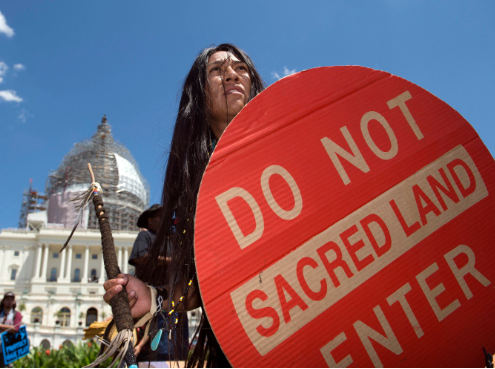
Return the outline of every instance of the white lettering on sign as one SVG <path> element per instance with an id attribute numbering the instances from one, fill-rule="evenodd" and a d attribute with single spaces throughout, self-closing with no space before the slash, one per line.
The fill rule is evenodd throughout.
<path id="1" fill-rule="evenodd" d="M 459 245 L 459 246 L 444 256 L 448 264 L 457 280 L 467 299 L 471 299 L 473 295 L 466 282 L 464 278 L 466 274 L 469 274 L 480 282 L 483 286 L 487 287 L 491 282 L 476 269 L 474 268 L 475 262 L 475 257 L 474 253 L 468 246 L 464 245 Z M 459 254 L 465 254 L 468 258 L 468 262 L 463 267 L 459 269 L 456 264 L 454 260 Z"/>
<path id="2" fill-rule="evenodd" d="M 234 187 L 223 193 L 215 198 L 241 249 L 246 247 L 261 238 L 264 230 L 264 220 L 259 205 L 251 194 L 243 188 L 238 187 Z M 250 207 L 255 219 L 256 225 L 255 230 L 251 233 L 247 235 L 244 235 L 239 226 L 228 204 L 229 201 L 236 197 L 242 198 Z"/>
<path id="3" fill-rule="evenodd" d="M 364 138 L 369 147 L 376 156 L 383 160 L 389 160 L 395 157 L 398 151 L 398 146 L 397 139 L 392 129 L 386 119 L 380 114 L 374 111 L 370 111 L 363 115 L 361 122 L 361 130 Z M 380 149 L 375 143 L 372 138 L 370 134 L 368 125 L 371 120 L 375 120 L 381 124 L 387 134 L 390 141 L 391 147 L 389 151 L 385 152 Z"/>
<path id="4" fill-rule="evenodd" d="M 337 170 L 345 185 L 349 184 L 351 182 L 348 175 L 338 157 L 337 154 L 365 173 L 369 172 L 370 169 L 346 126 L 345 126 L 340 129 L 352 152 L 352 154 L 345 150 L 330 139 L 326 137 L 322 138 L 321 141 L 331 160 Z"/>
<path id="5" fill-rule="evenodd" d="M 399 332 L 403 330 L 404 324 L 398 324 L 393 328 L 389 324 L 387 319 L 380 306 L 376 305 L 373 310 L 378 319 L 385 334 L 385 336 L 377 332 L 361 321 L 357 321 L 350 327 L 322 347 L 320 351 L 322 355 L 329 367 L 346 367 L 353 362 L 351 354 L 356 354 L 356 351 L 364 349 L 371 360 L 375 367 L 383 367 L 382 362 L 371 342 L 371 339 L 397 355 L 408 349 L 401 346 L 395 334 L 393 329 Z M 425 334 L 419 325 L 415 316 L 409 304 L 405 298 L 405 294 L 412 290 L 410 283 L 406 283 L 386 299 L 390 306 L 399 301 L 408 319 L 415 331 L 418 339 Z M 490 283 L 478 270 L 474 268 L 474 253 L 472 249 L 465 245 L 460 245 L 443 256 L 448 260 L 451 260 L 462 253 L 468 256 L 469 260 L 465 267 L 461 268 L 470 272 L 485 288 Z M 362 348 L 355 345 L 347 345 L 346 348 L 351 351 L 344 359 L 337 363 L 332 355 L 332 351 L 347 339 L 345 332 L 354 329 L 362 343 Z M 420 278 L 426 278 L 430 275 L 435 272 L 438 265 L 435 262 L 419 274 Z M 432 292 L 429 287 L 425 288 L 421 287 L 427 299 Z M 449 265 L 457 279 L 459 269 Z M 441 311 L 438 307 L 433 307 L 436 303 L 430 305 L 433 310 Z M 461 287 L 463 282 L 458 278 L 458 281 Z M 407 340 L 404 344 L 409 344 L 412 342 Z M 359 362 L 358 366 L 366 366 Z M 435 329 L 430 328 L 430 332 Z"/>
<path id="6" fill-rule="evenodd" d="M 424 137 L 420 129 L 417 125 L 408 108 L 405 102 L 412 98 L 412 97 L 409 91 L 405 91 L 405 92 L 393 99 L 387 102 L 390 109 L 392 109 L 398 106 L 406 119 L 409 125 L 415 134 L 418 140 L 420 140 Z"/>
<path id="7" fill-rule="evenodd" d="M 398 152 L 398 142 L 393 130 L 383 115 L 374 111 L 366 112 L 362 117 L 360 126 L 362 135 L 371 151 L 379 158 L 383 160 L 389 160 L 395 157 Z M 321 141 L 332 162 L 345 185 L 349 184 L 351 181 L 340 160 L 338 155 L 365 173 L 369 172 L 370 169 L 346 126 L 340 129 L 352 153 L 350 153 L 327 137 L 323 137 Z M 411 114 L 405 102 L 413 97 L 408 90 L 393 99 L 387 102 L 390 110 L 398 106 L 403 114 L 418 140 L 420 140 L 424 137 Z M 382 151 L 376 144 L 370 134 L 368 125 L 371 120 L 376 120 L 384 129 L 389 139 L 391 146 L 388 151 Z"/>
<path id="8" fill-rule="evenodd" d="M 264 230 L 264 219 L 260 207 L 252 195 L 246 190 L 240 187 L 233 187 L 215 198 L 229 226 L 241 249 L 245 248 L 261 238 Z M 282 219 L 287 220 L 291 220 L 295 218 L 301 213 L 303 204 L 301 194 L 296 182 L 289 172 L 284 168 L 278 165 L 271 165 L 264 170 L 261 176 L 261 186 L 265 199 L 272 210 Z M 255 230 L 248 235 L 244 235 L 227 202 L 237 197 L 242 198 L 250 207 L 254 217 L 256 225 Z M 278 204 L 273 195 L 269 183 L 270 177 L 275 174 L 281 176 L 289 186 L 294 200 L 294 207 L 290 210 L 285 210 Z"/>
<path id="9" fill-rule="evenodd" d="M 373 363 L 375 367 L 383 367 L 383 366 L 371 342 L 372 339 L 397 355 L 403 352 L 403 350 L 398 341 L 380 306 L 378 305 L 373 309 L 386 335 L 384 336 L 374 330 L 359 320 L 354 323 L 354 327 L 361 341 Z"/>
<path id="10" fill-rule="evenodd" d="M 449 315 L 460 306 L 460 302 L 456 299 L 446 307 L 442 310 L 436 301 L 436 297 L 444 291 L 445 291 L 445 286 L 441 283 L 432 289 L 427 285 L 426 279 L 438 270 L 439 268 L 437 263 L 434 263 L 425 270 L 416 276 L 416 278 L 426 297 L 428 301 L 439 321 L 441 321 Z"/>
<path id="11" fill-rule="evenodd" d="M 477 203 L 488 195 L 485 184 L 475 164 L 462 145 L 455 148 L 314 237 L 263 271 L 263 285 L 260 287 L 258 275 L 231 292 L 231 297 L 240 321 L 248 336 L 261 355 L 265 355 L 282 342 L 383 269 L 427 237 Z M 435 286 L 432 290 L 426 282 L 427 277 L 434 272 L 433 267 L 418 275 L 418 281 L 426 281 L 423 290 L 437 316 L 450 312 L 448 307 L 441 311 L 435 311 L 436 297 L 441 292 L 443 285 Z M 423 333 L 404 297 L 407 292 L 407 287 L 388 298 L 389 305 L 398 301 L 409 319 L 419 337 Z M 474 267 L 474 257 L 464 250 L 471 261 L 462 268 L 449 264 L 457 279 L 464 280 L 464 276 L 469 273 L 484 284 L 488 283 Z M 387 343 L 393 352 L 398 350 L 393 343 L 392 336 L 387 333 Z M 447 261 L 455 258 L 455 254 L 446 254 Z"/>
<path id="12" fill-rule="evenodd" d="M 327 344 L 320 349 L 320 353 L 321 352 L 328 366 L 331 368 L 337 367 L 342 368 L 348 367 L 353 361 L 352 357 L 348 354 L 344 359 L 337 363 L 332 355 L 332 351 L 338 346 L 346 340 L 347 338 L 344 332 L 341 332 L 340 334 Z"/>
<path id="13" fill-rule="evenodd" d="M 302 212 L 302 199 L 300 191 L 294 179 L 286 169 L 278 165 L 271 165 L 263 171 L 261 178 L 261 186 L 265 199 L 272 210 L 281 218 L 285 220 L 291 220 L 297 217 Z M 291 189 L 294 200 L 294 207 L 290 210 L 285 210 L 278 204 L 274 198 L 269 185 L 269 178 L 275 174 L 280 175 L 287 183 Z"/>
<path id="14" fill-rule="evenodd" d="M 391 307 L 394 303 L 398 301 L 403 310 L 406 316 L 414 330 L 418 338 L 423 337 L 424 333 L 419 323 L 408 302 L 405 296 L 412 289 L 411 284 L 407 283 L 387 298 L 387 301 Z"/>

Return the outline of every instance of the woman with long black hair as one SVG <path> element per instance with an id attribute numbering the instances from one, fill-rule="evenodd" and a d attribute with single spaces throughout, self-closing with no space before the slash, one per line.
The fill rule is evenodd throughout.
<path id="1" fill-rule="evenodd" d="M 0 303 L 0 333 L 7 331 L 7 332 L 14 333 L 18 332 L 20 326 L 22 321 L 22 314 L 16 310 L 16 306 L 15 295 L 13 292 L 6 292 L 3 298 Z M 4 364 L 3 351 L 1 341 L 0 342 L 0 367 L 3 368 Z"/>
<path id="2" fill-rule="evenodd" d="M 249 101 L 264 89 L 264 84 L 249 56 L 234 45 L 223 44 L 218 46 L 204 49 L 198 56 L 184 82 L 168 160 L 162 196 L 163 215 L 159 230 L 140 279 L 126 275 L 121 275 L 116 279 L 107 281 L 104 285 L 106 292 L 104 298 L 107 302 L 125 286 L 129 294 L 133 317 L 138 318 L 150 311 L 153 291 L 147 287 L 143 281 L 153 286 L 164 286 L 166 292 L 160 293 L 160 289 L 155 290 L 163 299 L 162 307 L 169 311 L 173 300 L 176 305 L 187 289 L 187 293 L 178 307 L 178 311 L 191 310 L 202 305 L 195 274 L 194 253 L 194 221 L 198 191 L 205 170 L 216 143 L 230 122 Z M 229 364 L 210 328 L 209 323 L 204 313 L 197 334 L 197 341 L 193 354 L 188 362 L 188 367 L 202 366 L 207 355 L 207 367 L 225 367 Z M 171 262 L 167 268 L 158 263 L 159 258 L 171 256 Z M 192 279 L 192 283 L 188 290 L 188 282 Z M 167 247 L 171 254 L 167 256 Z"/>

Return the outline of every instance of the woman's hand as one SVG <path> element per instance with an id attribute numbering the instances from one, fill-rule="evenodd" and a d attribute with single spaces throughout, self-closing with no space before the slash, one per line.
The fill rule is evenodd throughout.
<path id="1" fill-rule="evenodd" d="M 134 353 L 135 357 L 137 357 L 141 351 L 142 350 L 142 346 L 138 344 L 138 345 L 134 347 Z"/>
<path id="2" fill-rule="evenodd" d="M 114 296 L 122 290 L 124 285 L 126 289 L 129 297 L 129 302 L 131 309 L 132 318 L 140 318 L 150 311 L 151 305 L 151 296 L 150 291 L 146 284 L 137 278 L 128 274 L 119 274 L 116 279 L 109 280 L 104 283 L 104 287 L 106 292 L 103 297 L 106 303 L 109 303 Z"/>

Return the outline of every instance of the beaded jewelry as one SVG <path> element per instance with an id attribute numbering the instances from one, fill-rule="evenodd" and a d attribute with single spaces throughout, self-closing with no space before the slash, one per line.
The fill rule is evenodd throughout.
<path id="1" fill-rule="evenodd" d="M 169 339 L 171 339 L 172 333 L 177 329 L 178 319 L 177 308 L 179 307 L 187 293 L 195 277 L 196 273 L 194 273 L 193 277 L 189 281 L 187 286 L 183 294 L 176 305 L 174 300 L 171 301 L 172 308 L 168 313 L 163 307 L 163 297 L 159 295 L 157 298 L 157 310 L 154 315 L 153 319 L 157 318 L 159 313 L 164 319 L 163 326 L 156 331 L 150 332 L 149 335 L 155 335 L 151 343 L 151 348 L 154 352 L 157 349 L 161 339 L 163 331 L 168 332 L 169 334 Z"/>

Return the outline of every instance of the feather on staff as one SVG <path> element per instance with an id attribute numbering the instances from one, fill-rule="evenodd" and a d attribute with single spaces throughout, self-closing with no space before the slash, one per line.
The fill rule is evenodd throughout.
<path id="1" fill-rule="evenodd" d="M 129 304 L 127 291 L 124 287 L 121 291 L 110 300 L 114 321 L 118 331 L 117 335 L 110 343 L 108 347 L 103 354 L 98 357 L 94 362 L 85 368 L 92 368 L 97 366 L 116 353 L 117 355 L 110 366 L 112 366 L 116 363 L 120 365 L 123 359 L 129 368 L 137 368 L 133 345 L 132 341 L 134 324 Z M 79 218 L 70 235 L 63 247 L 61 251 L 65 249 L 79 223 L 83 210 L 89 203 L 92 198 L 95 210 L 99 223 L 102 243 L 103 258 L 106 272 L 109 279 L 115 279 L 121 272 L 117 260 L 112 233 L 109 221 L 105 214 L 106 210 L 104 206 L 102 198 L 100 194 L 102 190 L 100 184 L 96 182 L 94 176 L 90 163 L 88 163 L 88 167 L 91 177 L 92 182 L 88 190 L 70 201 L 76 202 L 76 209 L 79 213 Z"/>

